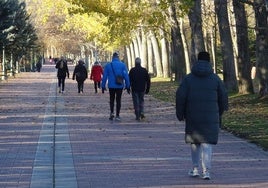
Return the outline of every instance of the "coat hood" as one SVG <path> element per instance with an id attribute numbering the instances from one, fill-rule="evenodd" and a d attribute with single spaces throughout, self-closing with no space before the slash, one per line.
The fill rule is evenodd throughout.
<path id="1" fill-rule="evenodd" d="M 191 72 L 195 75 L 201 77 L 205 77 L 213 73 L 213 70 L 211 65 L 210 62 L 202 60 L 198 60 L 200 61 L 197 61 L 195 65 L 192 68 Z"/>

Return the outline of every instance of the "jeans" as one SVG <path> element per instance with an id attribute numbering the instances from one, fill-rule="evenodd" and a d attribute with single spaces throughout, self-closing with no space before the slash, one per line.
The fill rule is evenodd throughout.
<path id="1" fill-rule="evenodd" d="M 203 171 L 209 170 L 211 168 L 212 150 L 212 145 L 207 143 L 203 143 L 199 144 L 191 144 L 191 154 L 193 166 L 194 167 L 198 168 L 199 166 L 200 161 L 201 159 L 201 163 Z"/>
<path id="2" fill-rule="evenodd" d="M 132 90 L 132 94 L 133 104 L 135 112 L 136 118 L 140 118 L 141 114 L 144 114 L 144 92 L 133 92 Z"/>
<path id="3" fill-rule="evenodd" d="M 110 112 L 113 113 L 114 113 L 114 102 L 116 99 L 116 116 L 119 116 L 121 107 L 121 98 L 123 90 L 122 88 L 109 88 L 110 102 Z"/>

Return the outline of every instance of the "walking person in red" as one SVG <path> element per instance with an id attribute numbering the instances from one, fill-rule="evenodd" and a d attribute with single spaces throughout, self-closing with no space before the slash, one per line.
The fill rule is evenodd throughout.
<path id="1" fill-rule="evenodd" d="M 96 61 L 92 67 L 91 72 L 90 79 L 94 81 L 94 85 L 95 93 L 99 92 L 98 91 L 98 88 L 100 88 L 101 80 L 102 80 L 103 70 L 102 66 L 97 62 Z"/>

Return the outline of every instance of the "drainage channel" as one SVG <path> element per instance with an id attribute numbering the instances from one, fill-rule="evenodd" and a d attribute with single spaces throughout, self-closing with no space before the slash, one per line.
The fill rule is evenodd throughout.
<path id="1" fill-rule="evenodd" d="M 33 170 L 30 187 L 31 188 L 77 188 L 77 181 L 74 166 L 72 152 L 69 135 L 68 126 L 68 120 L 65 112 L 64 111 L 64 98 L 60 95 L 57 96 L 57 88 L 56 79 L 54 79 L 50 87 L 50 90 L 48 102 L 42 127 L 40 134 L 34 163 Z"/>

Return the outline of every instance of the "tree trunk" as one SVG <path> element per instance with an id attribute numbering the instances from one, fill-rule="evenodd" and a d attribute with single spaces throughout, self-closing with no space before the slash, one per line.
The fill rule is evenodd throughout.
<path id="1" fill-rule="evenodd" d="M 235 92 L 233 91 L 238 91 L 237 81 L 236 76 L 235 68 L 234 59 L 233 47 L 231 37 L 231 33 L 229 25 L 228 15 L 227 8 L 227 0 L 215 0 L 215 12 L 217 13 L 219 30 L 220 35 L 221 47 L 223 63 L 223 77 L 225 85 L 228 91 Z"/>
<path id="2" fill-rule="evenodd" d="M 204 39 L 202 29 L 202 25 L 201 6 L 201 2 L 200 0 L 196 0 L 194 1 L 194 5 L 191 9 L 189 13 L 189 18 L 191 30 L 191 40 L 192 38 L 191 45 L 191 53 L 190 51 L 191 57 L 191 64 L 193 64 L 196 60 L 197 54 L 201 51 L 205 51 Z"/>
<path id="3" fill-rule="evenodd" d="M 144 32 L 143 28 L 141 28 L 141 41 L 142 39 L 141 46 L 141 56 L 140 54 L 142 62 L 141 63 L 144 68 L 148 69 L 148 61 L 147 46 L 147 38 L 145 33 Z"/>
<path id="4" fill-rule="evenodd" d="M 254 0 L 255 4 L 254 8 L 256 20 L 256 53 L 257 59 L 256 57 L 257 76 L 260 82 L 259 94 L 261 98 L 262 97 L 268 93 L 268 84 L 268 33 L 268 19 L 268 14 L 265 5 L 265 1 L 263 0 Z"/>
<path id="5" fill-rule="evenodd" d="M 169 54 L 168 52 L 166 40 L 165 33 L 164 34 L 163 30 L 160 29 L 160 33 L 161 37 L 160 41 L 161 45 L 162 62 L 163 72 L 163 76 L 164 78 L 168 78 L 169 76 L 169 67 L 168 54 Z"/>
<path id="6" fill-rule="evenodd" d="M 159 49 L 159 45 L 156 37 L 153 31 L 151 31 L 150 36 L 152 43 L 152 44 L 154 55 L 156 70 L 156 76 L 159 77 L 163 77 L 163 70 L 162 66 L 160 53 Z"/>
<path id="7" fill-rule="evenodd" d="M 245 9 L 244 4 L 243 4 L 238 1 L 233 1 L 233 5 L 234 9 L 236 24 L 237 37 L 238 53 L 237 59 L 238 69 L 238 79 L 239 77 L 238 83 L 239 89 L 239 93 L 242 94 L 254 93 L 253 84 L 252 85 L 251 74 L 251 67 L 249 55 L 249 52 L 248 43 L 249 45 L 248 38 L 247 23 Z"/>
<path id="8" fill-rule="evenodd" d="M 181 82 L 186 73 L 185 61 L 185 57 L 181 34 L 179 22 L 178 23 L 176 12 L 176 7 L 174 1 L 171 1 L 170 4 L 169 11 L 169 15 L 171 24 L 171 28 L 172 50 L 171 52 L 172 56 L 172 62 L 173 68 L 175 72 L 175 80 L 179 82 Z"/>
<path id="9" fill-rule="evenodd" d="M 148 72 L 154 75 L 155 75 L 154 63 L 153 58 L 153 53 L 152 44 L 151 40 L 149 36 L 147 36 L 147 43 L 148 59 Z"/>

